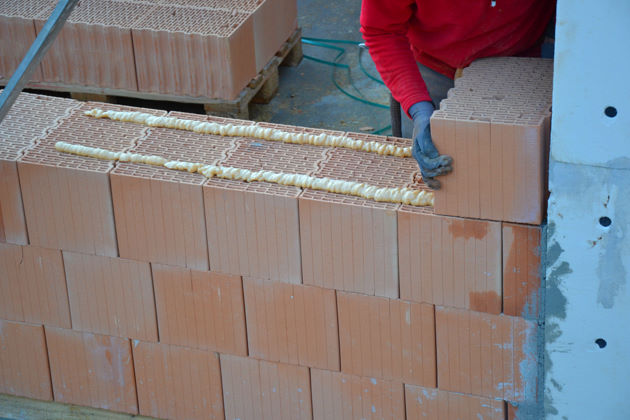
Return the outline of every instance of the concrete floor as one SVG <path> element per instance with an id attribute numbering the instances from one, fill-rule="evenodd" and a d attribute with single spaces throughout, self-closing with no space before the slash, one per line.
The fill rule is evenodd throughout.
<path id="1" fill-rule="evenodd" d="M 313 61 L 305 58 L 297 67 L 281 67 L 279 91 L 272 101 L 266 105 L 253 104 L 250 109 L 251 116 L 253 120 L 348 131 L 360 131 L 369 132 L 389 125 L 389 110 L 364 104 L 345 95 L 334 86 L 332 79 L 333 71 L 339 84 L 345 89 L 358 97 L 358 92 L 352 88 L 346 70 Z M 362 42 L 359 20 L 361 2 L 357 0 L 343 0 L 332 2 L 324 0 L 298 0 L 298 24 L 302 29 L 303 37 L 346 40 Z M 347 50 L 340 62 L 350 65 L 350 74 L 353 82 L 366 99 L 383 104 L 388 104 L 388 90 L 381 84 L 369 79 L 361 70 L 358 63 L 358 47 L 346 44 L 335 44 Z M 304 54 L 331 61 L 335 58 L 337 52 L 322 48 L 304 44 Z M 379 77 L 368 53 L 364 51 L 362 55 L 363 65 L 371 75 Z M 382 134 L 392 133 L 389 129 Z"/>

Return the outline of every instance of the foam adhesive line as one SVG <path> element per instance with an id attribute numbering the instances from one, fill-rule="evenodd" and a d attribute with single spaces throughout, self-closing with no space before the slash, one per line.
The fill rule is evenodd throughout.
<path id="1" fill-rule="evenodd" d="M 368 152 L 399 157 L 412 157 L 411 148 L 381 143 L 374 141 L 366 141 L 353 139 L 349 137 L 329 135 L 324 133 L 317 135 L 306 133 L 292 133 L 272 128 L 261 127 L 254 125 L 247 126 L 243 125 L 223 124 L 182 119 L 171 117 L 162 117 L 139 112 L 104 111 L 100 109 L 92 109 L 84 114 L 96 118 L 107 118 L 112 120 L 136 123 L 154 127 L 177 129 L 199 133 L 233 137 L 247 137 L 296 144 L 304 144 L 329 147 L 339 147 Z"/>
<path id="2" fill-rule="evenodd" d="M 387 202 L 417 206 L 433 206 L 434 200 L 434 194 L 426 191 L 407 188 L 383 188 L 363 183 L 326 178 L 320 178 L 299 174 L 289 174 L 264 170 L 258 171 L 198 163 L 175 161 L 167 161 L 164 157 L 123 152 L 115 152 L 107 150 L 62 142 L 58 142 L 54 145 L 57 151 L 82 156 L 106 160 L 146 164 L 165 167 L 170 169 L 202 174 L 209 179 L 215 177 L 225 179 L 249 182 L 266 182 L 289 186 L 292 186 L 360 197 L 380 202 Z"/>

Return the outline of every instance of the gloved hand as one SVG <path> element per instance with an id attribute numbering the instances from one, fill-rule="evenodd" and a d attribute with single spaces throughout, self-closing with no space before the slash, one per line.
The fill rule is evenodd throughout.
<path id="1" fill-rule="evenodd" d="M 430 130 L 430 118 L 434 110 L 433 104 L 429 101 L 422 101 L 411 106 L 409 113 L 413 120 L 414 127 L 413 132 L 413 141 L 412 154 L 419 165 L 423 180 L 428 187 L 435 190 L 440 189 L 441 183 L 433 177 L 446 174 L 452 171 L 453 158 L 447 155 L 440 155 L 433 143 Z"/>

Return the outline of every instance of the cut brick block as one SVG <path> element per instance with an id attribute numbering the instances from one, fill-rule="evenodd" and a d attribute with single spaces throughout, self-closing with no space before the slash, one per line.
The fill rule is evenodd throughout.
<path id="1" fill-rule="evenodd" d="M 398 213 L 398 230 L 400 285 L 401 298 L 411 300 L 498 314 L 502 309 L 501 294 L 501 224 L 496 222 L 448 217 L 431 214 L 424 209 L 403 205 Z"/>
<path id="2" fill-rule="evenodd" d="M 528 318 L 538 318 L 540 314 L 541 294 L 541 231 L 541 227 L 510 224 L 504 223 L 503 228 L 503 312 L 507 315 L 522 316 Z"/>
<path id="3" fill-rule="evenodd" d="M 300 229 L 304 283 L 341 290 L 394 298 L 398 297 L 398 275 L 397 210 L 400 205 L 367 200 L 363 198 L 306 189 L 300 196 Z M 409 185 L 418 167 L 414 160 L 338 148 L 330 151 L 328 158 L 313 176 L 362 182 L 381 187 L 400 187 Z M 406 147 L 410 146 L 410 140 L 348 133 L 351 138 L 388 143 Z"/>
<path id="4" fill-rule="evenodd" d="M 536 324 L 518 317 L 488 314 L 463 310 L 436 307 L 436 333 L 439 389 L 503 399 L 509 401 L 532 401 L 536 399 L 537 376 L 537 331 Z"/>
<path id="5" fill-rule="evenodd" d="M 0 320 L 0 393 L 4 393 L 14 395 L 43 400 L 52 400 L 52 389 L 43 327 L 39 325 L 32 325 L 15 322 Z"/>
<path id="6" fill-rule="evenodd" d="M 181 268 L 157 265 L 153 265 L 153 277 L 156 300 L 160 341 L 166 343 L 247 356 L 247 343 L 242 283 L 240 277 L 219 274 L 209 272 L 193 271 Z"/>
<path id="7" fill-rule="evenodd" d="M 217 10 L 210 12 L 204 9 L 187 8 L 170 6 L 146 6 L 142 19 L 135 23 L 132 32 L 139 91 L 208 98 L 234 99 L 256 74 L 255 50 L 253 21 L 251 14 L 234 11 Z M 212 71 L 208 71 L 208 63 L 212 63 Z"/>
<path id="8" fill-rule="evenodd" d="M 335 370 L 339 370 L 339 350 L 335 294 L 333 290 L 246 278 L 244 282 L 245 302 L 247 321 L 248 340 L 250 356 L 261 359 Z"/>
<path id="9" fill-rule="evenodd" d="M 300 248 L 300 231 L 298 211 L 298 199 L 300 188 L 260 182 L 247 182 L 212 179 L 204 184 L 204 199 L 209 252 L 211 270 L 297 284 L 301 283 L 302 270 Z M 266 170 L 288 173 L 313 174 L 318 164 L 324 157 L 327 149 L 322 147 L 281 143 L 247 138 L 238 140 L 234 149 L 219 164 L 252 170 Z M 259 123 L 260 126 L 282 129 L 286 131 L 337 134 L 343 133 Z"/>
<path id="10" fill-rule="evenodd" d="M 33 19 L 39 17 L 46 18 L 53 10 L 55 3 L 50 1 L 24 0 L 18 1 L 3 1 L 0 5 L 0 78 L 8 80 L 13 74 L 24 57 L 36 37 L 36 32 Z M 42 76 L 40 66 L 38 66 L 29 80 L 40 81 Z"/>
<path id="11" fill-rule="evenodd" d="M 82 0 L 72 12 L 49 51 L 41 61 L 42 79 L 46 82 L 59 82 L 65 85 L 73 85 L 121 89 L 137 91 L 137 82 L 131 32 L 134 23 L 142 17 L 147 9 L 146 5 L 104 0 Z M 36 31 L 41 32 L 45 23 L 45 19 L 35 20 Z"/>
<path id="12" fill-rule="evenodd" d="M 313 401 L 313 419 L 318 420 L 334 419 L 339 420 L 381 420 L 385 419 L 398 420 L 405 418 L 405 409 L 403 385 L 401 382 L 389 381 L 366 377 L 362 377 L 336 372 L 315 369 L 311 369 L 311 381 Z"/>
<path id="13" fill-rule="evenodd" d="M 505 420 L 504 401 L 498 400 L 422 387 L 409 385 L 405 385 L 406 416 L 407 420 L 419 420 L 423 419 L 440 420 L 462 419 Z"/>
<path id="14" fill-rule="evenodd" d="M 69 114 L 71 110 L 79 106 L 78 102 L 67 99 L 22 93 L 18 97 L 11 110 L 0 125 L 0 242 L 6 242 L 24 245 L 28 243 L 28 239 L 17 167 L 17 161 L 26 149 L 35 143 Z"/>
<path id="15" fill-rule="evenodd" d="M 28 243 L 28 236 L 25 221 L 17 165 L 16 161 L 0 159 L 0 242 L 6 242 L 24 245 Z"/>
<path id="16" fill-rule="evenodd" d="M 133 346 L 133 353 L 139 410 L 140 414 L 153 417 L 179 419 L 224 419 L 223 398 L 219 357 L 216 353 L 202 351 L 164 344 L 140 342 L 134 339 Z"/>
<path id="17" fill-rule="evenodd" d="M 268 362 L 221 354 L 221 365 L 225 410 L 225 418 L 231 420 L 302 420 L 312 419 L 311 398 L 311 393 L 308 368 Z"/>
<path id="18" fill-rule="evenodd" d="M 149 165 L 118 162 L 111 174 L 111 187 L 120 257 L 187 267 L 202 270 L 209 269 L 204 208 L 201 184 L 207 179 L 201 174 L 170 170 L 166 168 Z M 142 139 L 131 151 L 143 154 L 159 156 L 174 160 L 214 164 L 222 158 L 233 145 L 234 138 L 217 136 L 164 128 L 153 128 L 146 138 Z M 192 114 L 170 113 L 174 117 L 207 122 L 206 116 Z"/>
<path id="19" fill-rule="evenodd" d="M 46 339 L 55 401 L 135 414 L 138 413 L 131 347 L 128 339 L 99 335 L 57 328 L 45 327 Z"/>
<path id="20" fill-rule="evenodd" d="M 441 178 L 442 189 L 435 192 L 435 211 L 439 214 L 534 224 L 539 224 L 544 216 L 544 205 L 546 161 L 545 155 L 548 149 L 553 66 L 552 60 L 525 58 L 493 58 L 470 66 L 431 119 L 432 137 L 440 153 L 451 155 L 454 160 L 454 169 L 452 173 Z"/>
<path id="21" fill-rule="evenodd" d="M 28 246 L 21 246 L 5 244 L 0 244 L 0 318 L 17 321 L 23 321 L 67 328 L 71 327 L 68 299 L 65 276 L 61 251 Z"/>
<path id="22" fill-rule="evenodd" d="M 73 329 L 122 337 L 128 337 L 157 342 L 157 328 L 153 290 L 150 267 L 147 263 L 108 257 L 96 256 L 67 252 L 63 252 L 65 266 Z"/>
<path id="23" fill-rule="evenodd" d="M 433 305 L 374 297 L 342 292 L 337 292 L 341 357 L 341 371 L 352 374 L 396 380 L 408 383 L 436 387 L 435 326 Z"/>
<path id="24" fill-rule="evenodd" d="M 149 110 L 97 103 L 87 103 L 80 108 L 73 110 L 72 114 L 38 143 L 27 151 L 17 163 L 28 230 L 31 244 L 51 248 L 109 256 L 117 256 L 117 246 L 109 178 L 109 173 L 113 167 L 113 162 L 56 152 L 54 142 L 61 141 L 93 147 L 100 147 L 115 151 L 126 151 L 150 131 L 148 127 L 132 123 L 93 118 L 83 115 L 84 111 L 95 107 L 120 111 L 136 110 L 157 115 L 165 115 L 164 111 Z"/>

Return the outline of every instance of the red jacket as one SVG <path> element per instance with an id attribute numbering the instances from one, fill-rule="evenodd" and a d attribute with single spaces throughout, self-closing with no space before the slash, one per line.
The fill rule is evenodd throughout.
<path id="1" fill-rule="evenodd" d="M 540 42 L 546 26 L 555 9 L 555 0 L 484 0 L 363 0 L 361 15 L 361 31 L 372 58 L 383 80 L 405 112 L 416 102 L 430 100 L 426 86 L 415 63 L 417 61 L 449 77 L 453 77 L 455 69 L 467 66 L 475 59 L 492 56 L 533 55 L 539 54 Z"/>

